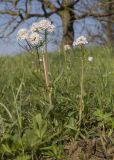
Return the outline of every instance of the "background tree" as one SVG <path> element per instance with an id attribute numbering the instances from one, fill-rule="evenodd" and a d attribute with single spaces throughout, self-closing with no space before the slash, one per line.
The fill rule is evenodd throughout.
<path id="1" fill-rule="evenodd" d="M 22 23 L 35 18 L 41 18 L 45 17 L 48 18 L 53 16 L 54 15 L 58 15 L 61 19 L 62 24 L 63 34 L 62 44 L 72 44 L 74 39 L 75 34 L 74 31 L 74 22 L 76 22 L 76 25 L 79 20 L 87 19 L 88 17 L 92 17 L 92 18 L 97 24 L 98 20 L 101 26 L 102 30 L 107 27 L 108 25 L 106 33 L 101 33 L 100 37 L 105 34 L 112 43 L 113 35 L 113 25 L 114 11 L 113 7 L 114 3 L 114 0 L 106 0 L 104 4 L 104 0 L 1 0 L 0 5 L 0 10 L 1 28 L 1 32 L 0 36 L 1 38 L 6 37 L 13 33 Z M 93 35 L 94 34 L 89 32 L 89 26 L 84 25 L 84 29 L 87 29 L 89 34 Z M 100 29 L 98 28 L 97 32 Z M 3 24 L 3 20 L 4 18 L 4 22 Z"/>
<path id="2" fill-rule="evenodd" d="M 112 15 L 106 18 L 106 29 L 107 37 L 108 41 L 112 43 L 113 45 L 114 43 L 114 15 L 112 14 Z M 106 5 L 106 12 L 109 14 L 113 13 L 114 11 L 114 1 L 112 0 L 107 0 L 107 2 L 105 2 L 105 4 L 104 9 Z"/>

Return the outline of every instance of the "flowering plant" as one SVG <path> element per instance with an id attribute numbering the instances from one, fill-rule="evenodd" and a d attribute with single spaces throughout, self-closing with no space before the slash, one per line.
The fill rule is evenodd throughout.
<path id="1" fill-rule="evenodd" d="M 32 24 L 31 29 L 32 32 L 41 32 L 45 31 L 51 33 L 54 31 L 55 27 L 52 23 L 51 25 L 51 22 L 47 20 L 43 19 L 45 20 L 41 20 L 40 22 L 36 22 Z"/>
<path id="2" fill-rule="evenodd" d="M 55 27 L 49 20 L 45 19 L 42 20 L 38 22 L 33 23 L 29 30 L 28 30 L 24 28 L 19 30 L 17 36 L 17 40 L 19 41 L 19 45 L 23 48 L 30 52 L 34 50 L 35 49 L 37 54 L 39 55 L 37 56 L 39 61 L 41 60 L 39 53 L 39 49 L 42 49 L 43 53 L 42 55 L 44 71 L 45 80 L 47 88 L 49 91 L 50 90 L 49 93 L 49 104 L 52 104 L 51 95 L 50 91 L 52 90 L 50 89 L 49 88 L 50 86 L 50 82 L 48 74 L 49 71 L 48 66 L 48 61 L 47 48 L 48 38 L 48 34 L 54 32 L 55 28 Z"/>
<path id="3" fill-rule="evenodd" d="M 71 46 L 67 44 L 65 45 L 64 46 L 64 50 L 67 51 L 71 49 Z"/>
<path id="4" fill-rule="evenodd" d="M 85 36 L 82 36 L 78 37 L 73 43 L 74 48 L 75 46 L 88 44 L 88 42 Z"/>
<path id="5" fill-rule="evenodd" d="M 38 22 L 36 22 L 31 25 L 30 29 L 26 30 L 28 29 L 23 28 L 18 31 L 17 36 L 17 40 L 19 41 L 19 45 L 28 51 L 31 51 L 31 49 L 36 48 L 37 45 L 37 48 L 43 47 L 44 46 L 44 42 L 47 43 L 46 40 L 47 42 L 47 35 L 50 33 L 54 32 L 55 28 L 56 27 L 52 24 L 51 23 L 49 20 L 44 19 Z M 25 41 L 26 45 L 23 45 Z M 21 43 L 22 41 L 22 45 Z"/>

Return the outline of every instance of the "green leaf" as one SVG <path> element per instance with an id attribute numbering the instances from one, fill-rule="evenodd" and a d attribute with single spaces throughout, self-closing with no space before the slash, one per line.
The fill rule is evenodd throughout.
<path id="1" fill-rule="evenodd" d="M 69 121 L 68 125 L 65 125 L 66 128 L 71 129 L 76 131 L 77 130 L 74 117 L 71 117 L 69 120 Z"/>
<path id="2" fill-rule="evenodd" d="M 2 144 L 2 148 L 4 152 L 9 153 L 11 154 L 12 152 L 8 144 Z"/>
<path id="3" fill-rule="evenodd" d="M 41 138 L 45 137 L 43 136 L 46 135 L 47 128 L 47 124 L 46 122 L 41 130 Z"/>
<path id="4" fill-rule="evenodd" d="M 62 76 L 63 74 L 63 70 L 64 72 L 63 68 L 60 73 L 56 78 L 54 81 L 54 84 L 58 82 Z"/>
<path id="5" fill-rule="evenodd" d="M 24 156 L 19 156 L 15 159 L 18 160 L 30 160 L 30 156 L 26 155 L 22 155 Z"/>

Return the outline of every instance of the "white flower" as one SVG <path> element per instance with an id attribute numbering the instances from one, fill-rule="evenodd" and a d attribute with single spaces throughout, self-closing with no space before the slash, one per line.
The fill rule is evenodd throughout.
<path id="1" fill-rule="evenodd" d="M 44 60 L 40 58 L 39 61 L 42 62 Z"/>
<path id="2" fill-rule="evenodd" d="M 17 34 L 17 40 L 24 40 L 28 39 L 28 30 L 24 28 L 23 28 L 19 30 Z"/>
<path id="3" fill-rule="evenodd" d="M 56 27 L 52 24 L 51 23 L 50 27 L 48 27 L 47 31 L 51 33 L 54 32 L 55 28 Z"/>
<path id="4" fill-rule="evenodd" d="M 31 33 L 29 36 L 28 40 L 30 44 L 34 45 L 38 45 L 42 40 L 42 39 L 38 33 L 34 32 L 35 33 Z"/>
<path id="5" fill-rule="evenodd" d="M 91 62 L 93 61 L 93 57 L 88 57 L 88 61 Z"/>
<path id="6" fill-rule="evenodd" d="M 73 43 L 73 46 L 82 45 L 88 44 L 88 42 L 86 38 L 87 37 L 81 36 L 80 37 L 76 39 Z"/>
<path id="7" fill-rule="evenodd" d="M 31 32 L 36 32 L 38 29 L 38 22 L 36 22 L 32 24 L 31 28 Z"/>
<path id="8" fill-rule="evenodd" d="M 64 50 L 66 51 L 71 49 L 70 45 L 66 44 L 68 45 L 64 45 Z"/>
<path id="9" fill-rule="evenodd" d="M 51 22 L 48 20 L 46 20 L 44 19 L 40 21 L 32 24 L 31 29 L 32 32 L 39 32 L 43 31 L 52 32 L 54 31 L 55 27 L 52 23 L 51 25 Z"/>

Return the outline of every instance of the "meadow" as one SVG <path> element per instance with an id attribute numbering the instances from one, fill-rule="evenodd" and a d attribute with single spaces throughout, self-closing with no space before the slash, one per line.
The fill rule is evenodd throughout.
<path id="1" fill-rule="evenodd" d="M 79 123 L 80 113 L 80 95 L 81 90 L 80 86 L 82 81 L 82 72 L 81 59 L 82 51 L 78 48 L 72 50 L 57 52 L 49 55 L 49 74 L 51 85 L 52 106 L 48 104 L 48 92 L 45 83 L 42 65 L 42 61 L 38 61 L 36 54 L 25 53 L 14 56 L 1 56 L 0 59 L 0 159 L 3 160 L 96 160 L 101 160 L 105 159 L 112 160 L 114 159 L 114 85 L 114 48 L 103 46 L 101 47 L 86 48 L 83 64 L 83 104 L 84 106 L 81 111 L 81 120 Z M 89 62 L 88 57 L 93 57 L 93 60 Z"/>

